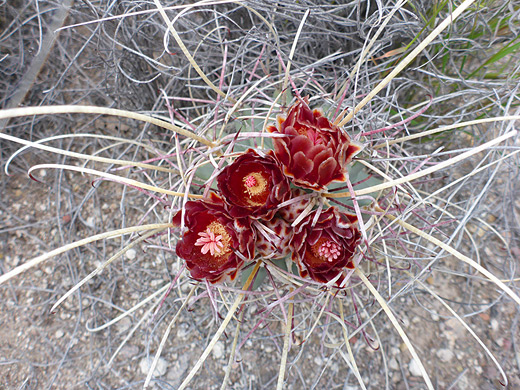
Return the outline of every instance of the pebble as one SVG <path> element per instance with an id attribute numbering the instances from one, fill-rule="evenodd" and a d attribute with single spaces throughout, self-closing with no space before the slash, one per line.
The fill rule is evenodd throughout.
<path id="1" fill-rule="evenodd" d="M 422 375 L 419 363 L 414 359 L 412 359 L 409 364 L 409 370 L 412 375 L 413 376 L 417 377 L 421 377 Z"/>
<path id="2" fill-rule="evenodd" d="M 64 335 L 64 331 L 60 329 L 55 332 L 55 337 L 58 339 L 63 337 Z"/>
<path id="3" fill-rule="evenodd" d="M 436 354 L 439 359 L 443 362 L 447 362 L 451 361 L 454 357 L 455 356 L 452 350 L 448 349 L 444 348 L 446 349 L 439 349 Z"/>
<path id="4" fill-rule="evenodd" d="M 122 333 L 126 331 L 132 326 L 132 322 L 130 318 L 129 317 L 125 317 L 123 318 L 117 322 L 117 325 L 116 325 L 118 333 Z"/>
<path id="5" fill-rule="evenodd" d="M 225 354 L 225 347 L 223 343 L 219 341 L 215 344 L 213 349 L 212 352 L 214 358 L 217 359 L 221 359 Z"/>
<path id="6" fill-rule="evenodd" d="M 67 312 L 62 311 L 59 315 L 60 319 L 65 320 L 69 320 L 71 318 L 71 314 Z"/>
<path id="7" fill-rule="evenodd" d="M 165 359 L 161 358 L 159 358 L 153 374 L 154 377 L 158 377 L 163 376 L 166 372 L 168 368 L 169 364 Z M 150 356 L 151 357 L 146 357 L 142 359 L 139 365 L 142 373 L 145 375 L 148 375 L 150 369 L 153 362 L 154 358 Z"/>
<path id="8" fill-rule="evenodd" d="M 479 316 L 483 319 L 481 320 L 488 321 L 490 320 L 490 315 L 487 313 L 480 313 Z"/>
<path id="9" fill-rule="evenodd" d="M 139 352 L 139 347 L 135 345 L 130 344 L 126 344 L 120 351 L 118 355 L 122 360 L 130 360 L 137 356 Z"/>
<path id="10" fill-rule="evenodd" d="M 399 366 L 398 362 L 395 358 L 391 358 L 388 364 L 388 365 L 390 369 L 394 371 L 398 371 L 399 370 Z"/>
<path id="11" fill-rule="evenodd" d="M 161 279 L 155 279 L 150 282 L 150 286 L 152 287 L 156 287 L 160 286 L 164 284 L 164 281 Z"/>
<path id="12" fill-rule="evenodd" d="M 185 340 L 187 337 L 189 333 L 189 325 L 185 323 L 181 323 L 177 328 L 177 339 L 181 340 Z"/>
<path id="13" fill-rule="evenodd" d="M 496 221 L 497 217 L 495 215 L 491 214 L 490 213 L 487 217 L 487 221 L 490 223 L 492 223 Z"/>
<path id="14" fill-rule="evenodd" d="M 448 341 L 450 347 L 454 347 L 456 343 L 466 335 L 467 331 L 463 325 L 455 318 L 447 320 L 444 324 L 445 324 L 445 329 L 443 333 L 444 338 Z"/>
<path id="15" fill-rule="evenodd" d="M 132 248 L 127 251 L 126 250 L 125 257 L 129 260 L 133 260 L 135 259 L 137 254 L 136 250 Z"/>
<path id="16" fill-rule="evenodd" d="M 173 365 L 168 371 L 167 375 L 167 379 L 172 388 L 177 388 L 180 384 L 183 377 L 185 373 L 189 367 L 189 358 L 188 354 L 180 354 L 178 358 Z"/>

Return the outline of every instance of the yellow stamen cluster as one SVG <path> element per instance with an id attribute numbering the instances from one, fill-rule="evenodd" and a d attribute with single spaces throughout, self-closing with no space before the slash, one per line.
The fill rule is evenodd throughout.
<path id="1" fill-rule="evenodd" d="M 218 257 L 226 255 L 230 252 L 231 242 L 231 238 L 227 232 L 224 226 L 219 222 L 213 221 L 206 227 L 217 236 L 221 236 L 221 241 L 222 247 L 219 252 L 215 252 L 215 257 Z"/>
<path id="2" fill-rule="evenodd" d="M 252 198 L 263 193 L 266 189 L 268 187 L 268 183 L 260 172 L 254 172 L 249 174 L 243 178 L 244 187 L 246 191 L 250 198 Z M 249 201 L 255 206 L 262 206 L 264 203 L 256 202 L 252 199 Z"/>

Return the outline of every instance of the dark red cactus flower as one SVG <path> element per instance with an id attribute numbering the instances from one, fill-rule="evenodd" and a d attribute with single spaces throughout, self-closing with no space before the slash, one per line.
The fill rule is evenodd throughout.
<path id="1" fill-rule="evenodd" d="M 278 128 L 269 125 L 267 129 L 269 132 L 287 135 L 287 137 L 273 137 L 274 153 L 284 167 L 284 171 L 287 176 L 291 177 L 295 185 L 305 188 L 319 191 L 324 189 L 332 182 L 342 182 L 346 180 L 346 166 L 362 148 L 361 144 L 351 141 L 349 136 L 338 127 L 331 123 L 325 118 L 320 110 L 311 110 L 308 105 L 308 97 L 294 104 L 289 110 L 286 117 L 278 117 Z"/>
<path id="2" fill-rule="evenodd" d="M 269 155 L 261 156 L 250 148 L 246 153 L 240 156 L 230 165 L 224 168 L 217 178 L 218 187 L 228 207 L 229 214 L 233 217 L 250 217 L 254 219 L 260 218 L 267 220 L 272 218 L 278 205 L 288 199 L 290 195 L 290 183 L 283 173 L 280 165 L 274 157 Z"/>
<path id="3" fill-rule="evenodd" d="M 223 281 L 227 278 L 234 280 L 246 260 L 253 259 L 254 255 L 255 235 L 249 219 L 239 219 L 230 217 L 225 209 L 223 201 L 215 194 L 211 194 L 210 199 L 204 200 L 187 202 L 185 206 L 184 223 L 186 230 L 176 247 L 176 254 L 186 261 L 186 265 L 190 272 L 192 278 L 199 280 L 205 279 L 212 283 Z M 173 223 L 176 227 L 181 225 L 182 209 L 173 216 Z"/>
<path id="4" fill-rule="evenodd" d="M 294 234 L 290 244 L 294 249 L 292 258 L 297 264 L 302 277 L 310 276 L 314 280 L 321 283 L 327 283 L 340 275 L 345 268 L 355 268 L 352 259 L 360 240 L 361 236 L 357 226 L 357 216 L 341 212 L 334 207 L 331 207 L 325 211 L 321 212 L 314 226 L 312 226 L 317 211 L 315 210 L 305 217 L 299 225 L 294 228 Z M 336 285 L 340 284 L 344 277 L 340 276 L 336 281 Z"/>
<path id="5" fill-rule="evenodd" d="M 289 244 L 293 234 L 293 229 L 288 222 L 281 218 L 276 217 L 268 221 L 263 221 L 262 224 L 267 229 L 263 229 L 263 233 L 258 231 L 257 235 L 256 244 L 257 253 L 261 255 L 265 259 L 281 259 L 290 255 L 292 250 Z"/>

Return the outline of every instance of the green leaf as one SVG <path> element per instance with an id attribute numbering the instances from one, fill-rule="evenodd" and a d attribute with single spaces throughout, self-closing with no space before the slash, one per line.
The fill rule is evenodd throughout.
<path id="1" fill-rule="evenodd" d="M 486 61 L 479 67 L 468 76 L 468 79 L 472 77 L 480 71 L 484 67 L 494 63 L 507 56 L 511 54 L 516 52 L 520 47 L 520 42 L 515 43 L 517 44 L 512 45 L 514 41 L 516 41 L 519 37 L 514 38 L 511 42 L 496 53 Z"/>

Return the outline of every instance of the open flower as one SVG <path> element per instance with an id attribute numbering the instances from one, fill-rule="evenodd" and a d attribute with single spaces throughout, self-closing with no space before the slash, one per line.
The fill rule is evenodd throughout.
<path id="1" fill-rule="evenodd" d="M 269 155 L 261 156 L 254 151 L 250 149 L 225 168 L 217 177 L 218 187 L 228 207 L 229 214 L 233 217 L 250 217 L 254 219 L 261 218 L 265 220 L 271 219 L 275 212 L 276 207 L 290 196 L 290 187 L 288 179 L 285 177 L 279 164 L 275 158 Z"/>
<path id="2" fill-rule="evenodd" d="M 305 217 L 299 225 L 295 227 L 293 238 L 290 243 L 293 248 L 292 258 L 297 264 L 302 277 L 310 276 L 313 280 L 323 283 L 327 283 L 340 275 L 345 268 L 355 268 L 352 259 L 361 236 L 357 226 L 357 216 L 343 213 L 331 206 L 327 211 L 321 212 L 314 226 L 312 224 L 315 218 L 316 210 Z M 336 281 L 337 286 L 342 282 L 342 275 Z"/>
<path id="3" fill-rule="evenodd" d="M 254 258 L 255 233 L 251 227 L 249 219 L 239 219 L 230 217 L 225 209 L 222 200 L 212 193 L 210 199 L 206 200 L 187 202 L 185 207 L 184 224 L 187 229 L 182 238 L 177 244 L 176 251 L 178 256 L 184 259 L 192 277 L 198 280 L 205 279 L 212 283 L 223 281 L 227 277 L 233 281 L 246 260 Z M 181 218 L 182 212 L 180 209 L 173 218 L 173 225 L 181 226 Z"/>
<path id="4" fill-rule="evenodd" d="M 300 100 L 289 109 L 286 118 L 278 117 L 278 128 L 270 126 L 266 129 L 272 133 L 283 134 L 287 137 L 273 138 L 274 150 L 275 155 L 283 165 L 285 174 L 292 178 L 295 185 L 305 188 L 319 191 L 324 189 L 333 181 L 341 182 L 346 180 L 346 166 L 362 148 L 361 144 L 351 141 L 349 136 L 336 126 L 330 123 L 319 110 L 311 110 L 308 105 L 308 99 L 305 97 L 304 101 Z"/>

